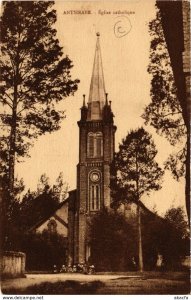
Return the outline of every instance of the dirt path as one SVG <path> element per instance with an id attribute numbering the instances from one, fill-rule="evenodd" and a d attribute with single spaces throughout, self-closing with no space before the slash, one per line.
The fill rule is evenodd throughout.
<path id="1" fill-rule="evenodd" d="M 115 279 L 119 279 L 125 276 L 121 275 L 96 275 L 72 274 L 29 274 L 25 275 L 28 277 L 24 278 L 21 278 L 6 280 L 2 282 L 2 288 L 24 288 L 31 285 L 35 284 L 39 284 L 46 281 L 47 282 L 54 282 L 59 281 L 74 280 L 82 282 L 88 282 L 93 281 L 100 280 L 104 282 L 108 280 Z M 133 278 L 136 278 L 141 276 L 134 275 Z"/>
<path id="2" fill-rule="evenodd" d="M 12 289 L 20 290 L 36 284 L 38 285 L 45 282 L 53 284 L 59 281 L 63 283 L 69 280 L 77 282 L 87 285 L 89 281 L 90 282 L 101 281 L 104 285 L 97 288 L 94 293 L 97 294 L 111 294 L 115 295 L 119 294 L 124 295 L 139 295 L 143 294 L 147 295 L 154 294 L 158 295 L 163 294 L 184 294 L 186 295 L 190 293 L 189 277 L 189 273 L 179 272 L 162 273 L 160 272 L 146 272 L 141 275 L 135 273 L 118 274 L 97 274 L 93 275 L 75 274 L 27 274 L 26 278 L 8 280 L 2 281 L 2 289 L 7 291 L 7 293 Z M 57 289 L 55 289 L 55 294 L 57 293 Z"/>

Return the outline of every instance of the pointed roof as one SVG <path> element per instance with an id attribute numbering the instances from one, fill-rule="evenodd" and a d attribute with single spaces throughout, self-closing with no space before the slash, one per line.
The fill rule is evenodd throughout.
<path id="1" fill-rule="evenodd" d="M 96 114 L 98 118 L 98 103 L 99 105 L 99 109 L 100 111 L 103 107 L 105 102 L 105 87 L 102 62 L 101 56 L 101 52 L 99 39 L 100 35 L 101 34 L 97 33 L 97 39 L 95 53 L 93 68 L 90 87 L 89 98 L 88 104 L 91 105 L 91 115 L 95 115 L 92 119 L 96 119 Z M 96 110 L 95 112 L 94 110 L 94 106 Z"/>

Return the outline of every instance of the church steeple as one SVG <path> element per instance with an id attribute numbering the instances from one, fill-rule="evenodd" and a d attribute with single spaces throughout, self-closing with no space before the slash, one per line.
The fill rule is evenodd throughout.
<path id="1" fill-rule="evenodd" d="M 79 130 L 79 162 L 77 166 L 77 199 L 74 208 L 74 214 L 71 215 L 75 229 L 71 230 L 70 249 L 70 254 L 69 255 L 74 257 L 74 263 L 87 263 L 89 259 L 91 251 L 90 252 L 89 229 L 89 222 L 94 215 L 105 208 L 109 209 L 111 201 L 110 182 L 110 166 L 114 157 L 115 143 L 115 136 L 116 126 L 114 125 L 113 116 L 110 103 L 108 96 L 105 92 L 105 88 L 99 38 L 99 33 L 97 33 L 97 38 L 94 62 L 89 95 L 88 104 L 87 106 L 85 102 L 85 94 L 83 97 L 83 104 L 81 108 L 81 118 L 78 122 Z"/>
<path id="2" fill-rule="evenodd" d="M 88 120 L 98 120 L 102 119 L 102 113 L 103 107 L 105 103 L 106 98 L 105 95 L 105 87 L 102 62 L 100 44 L 99 38 L 101 34 L 97 33 L 97 39 L 95 53 L 93 68 L 93 70 L 91 80 L 89 96 L 88 107 Z"/>

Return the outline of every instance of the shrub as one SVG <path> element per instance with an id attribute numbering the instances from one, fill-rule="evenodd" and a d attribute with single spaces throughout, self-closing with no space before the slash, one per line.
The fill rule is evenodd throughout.
<path id="1" fill-rule="evenodd" d="M 22 241 L 22 251 L 26 253 L 26 270 L 52 270 L 54 264 L 60 266 L 66 263 L 66 254 L 67 242 L 66 238 L 59 234 L 55 233 L 51 233 L 45 230 L 41 233 L 29 233 L 24 235 Z"/>

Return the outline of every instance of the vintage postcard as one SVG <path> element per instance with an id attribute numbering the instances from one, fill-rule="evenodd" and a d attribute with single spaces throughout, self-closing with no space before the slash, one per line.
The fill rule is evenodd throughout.
<path id="1" fill-rule="evenodd" d="M 1 265 L 2 279 L 1 289 L 4 295 L 38 295 L 38 299 L 52 295 L 135 295 L 183 295 L 187 300 L 190 292 L 189 281 L 189 230 L 190 206 L 189 181 L 190 177 L 189 160 L 190 38 L 190 2 L 186 1 L 127 0 L 123 1 L 2 1 L 1 6 L 1 83 L 0 87 L 1 101 L 1 200 L 2 228 L 1 233 L 2 261 Z"/>

